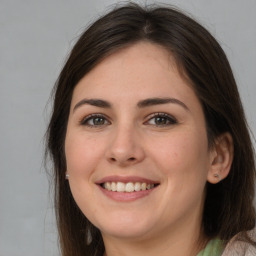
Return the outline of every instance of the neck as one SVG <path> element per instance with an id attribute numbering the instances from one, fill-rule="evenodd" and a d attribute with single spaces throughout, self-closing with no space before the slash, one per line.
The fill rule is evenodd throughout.
<path id="1" fill-rule="evenodd" d="M 142 256 L 146 255 L 149 256 L 153 256 L 158 255 L 160 251 L 162 256 L 167 256 L 171 255 L 180 256 L 196 256 L 205 246 L 208 241 L 201 230 L 198 225 L 191 220 L 191 222 L 182 224 L 187 228 L 181 229 L 180 227 L 178 230 L 173 227 L 167 227 L 165 231 L 160 233 L 153 237 L 135 238 L 132 239 L 111 237 L 104 235 L 103 236 L 106 251 L 104 256 L 127 256 L 131 255 Z"/>

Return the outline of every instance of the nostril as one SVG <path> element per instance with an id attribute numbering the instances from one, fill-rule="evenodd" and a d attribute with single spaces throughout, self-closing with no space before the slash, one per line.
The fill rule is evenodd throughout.
<path id="1" fill-rule="evenodd" d="M 114 157 L 110 157 L 109 160 L 110 162 L 115 163 L 117 162 L 122 163 L 126 163 L 124 162 L 128 163 L 132 163 L 136 162 L 136 159 L 138 158 L 134 157 L 126 158 L 122 159 L 120 156 L 120 158 L 116 157 L 118 158 Z"/>

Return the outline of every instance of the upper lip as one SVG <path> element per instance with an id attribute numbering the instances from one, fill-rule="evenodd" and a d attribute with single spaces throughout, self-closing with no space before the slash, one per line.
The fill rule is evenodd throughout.
<path id="1" fill-rule="evenodd" d="M 159 184 L 159 182 L 155 180 L 150 179 L 138 176 L 122 176 L 115 175 L 111 176 L 107 176 L 101 179 L 96 181 L 96 184 L 101 184 L 107 182 L 121 182 L 125 183 L 132 182 L 139 182 L 143 183 L 144 182 L 148 184 Z"/>

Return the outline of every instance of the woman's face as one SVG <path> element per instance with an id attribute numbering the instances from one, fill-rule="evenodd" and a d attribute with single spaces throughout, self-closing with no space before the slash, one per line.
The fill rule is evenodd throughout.
<path id="1" fill-rule="evenodd" d="M 170 54 L 159 46 L 144 42 L 140 42 L 120 51 L 106 58 L 84 77 L 75 88 L 72 99 L 65 143 L 65 148 L 70 187 L 74 198 L 77 204 L 86 217 L 97 227 L 101 230 L 103 238 L 111 237 L 120 238 L 147 238 L 175 232 L 184 232 L 188 229 L 200 228 L 205 186 L 208 173 L 211 167 L 212 155 L 208 149 L 208 145 L 204 115 L 199 101 L 192 88 L 181 77 Z"/>

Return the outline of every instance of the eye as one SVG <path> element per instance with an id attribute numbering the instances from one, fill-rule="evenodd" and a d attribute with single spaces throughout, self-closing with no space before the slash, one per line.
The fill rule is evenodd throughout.
<path id="1" fill-rule="evenodd" d="M 104 115 L 100 114 L 92 114 L 86 117 L 80 122 L 81 124 L 82 125 L 92 127 L 99 127 L 104 126 L 110 124 L 110 123 Z"/>
<path id="2" fill-rule="evenodd" d="M 154 113 L 148 117 L 148 122 L 147 120 L 146 124 L 157 126 L 167 126 L 177 124 L 177 120 L 175 118 L 168 114 L 164 113 Z"/>

